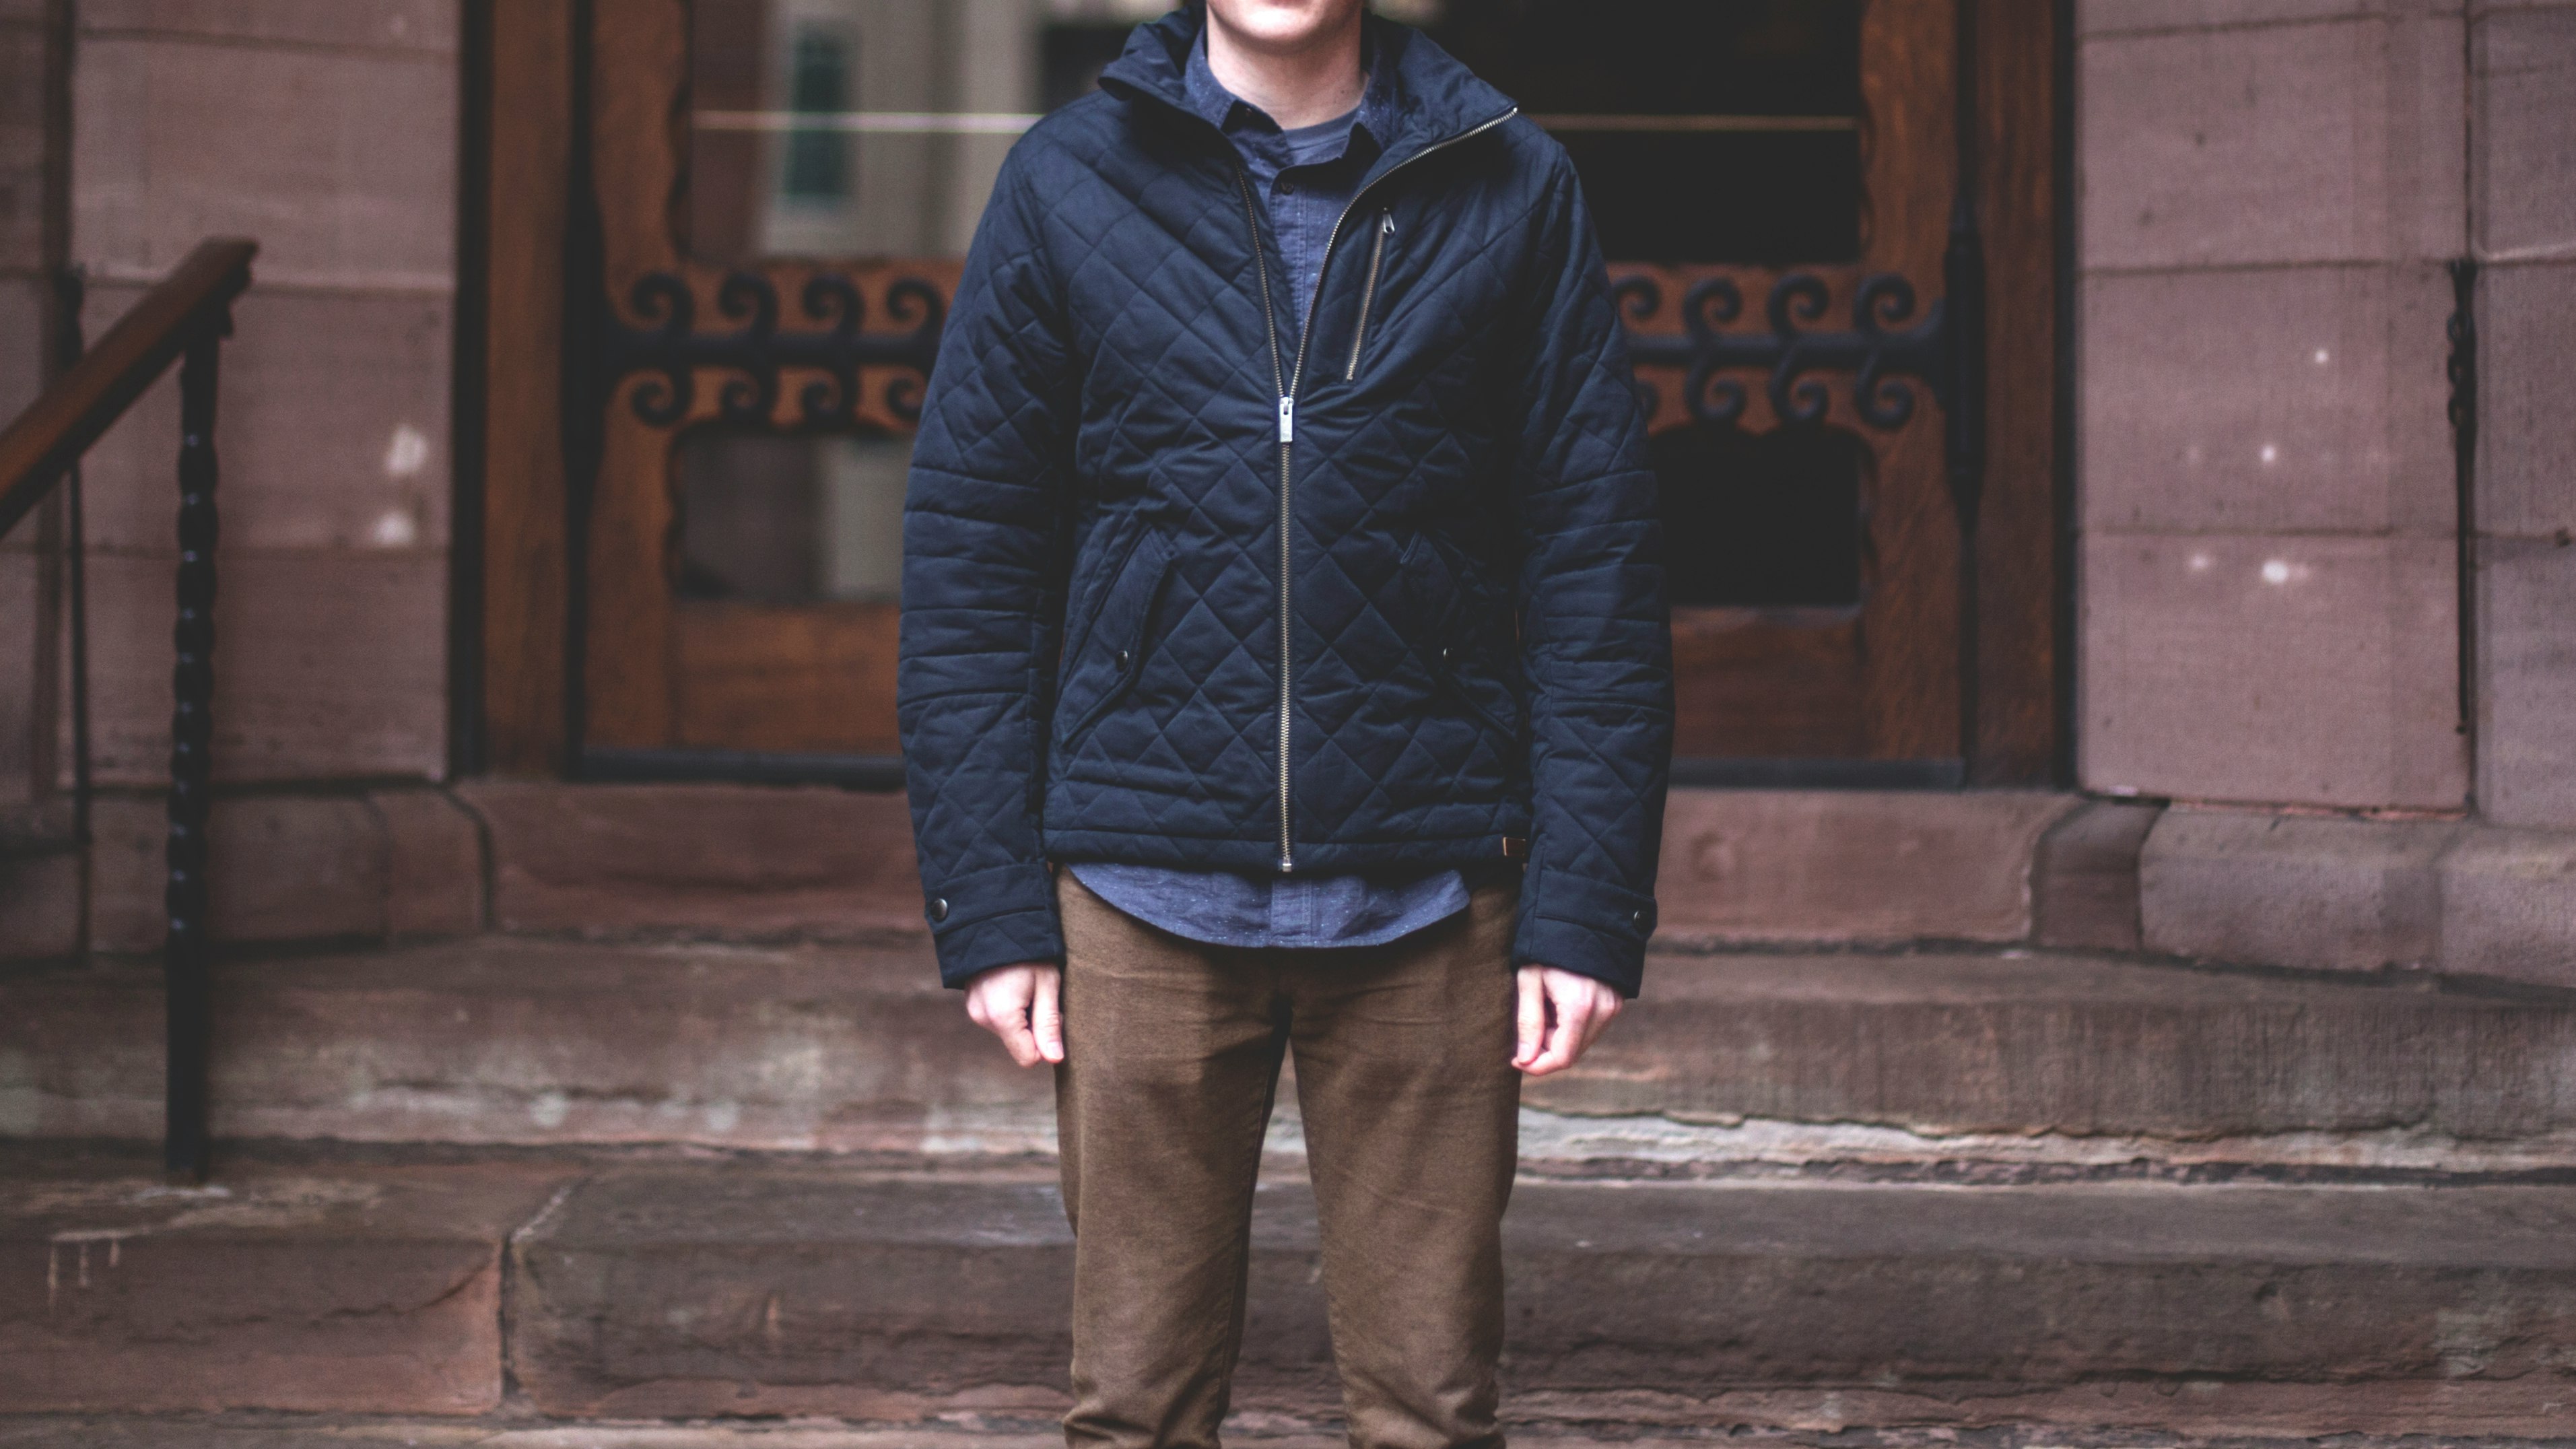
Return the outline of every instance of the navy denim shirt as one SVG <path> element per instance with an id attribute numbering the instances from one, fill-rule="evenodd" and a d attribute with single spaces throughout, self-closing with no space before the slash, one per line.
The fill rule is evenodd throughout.
<path id="1" fill-rule="evenodd" d="M 1448 918 L 1468 905 L 1469 889 L 1460 871 L 1452 869 L 1406 878 L 1381 879 L 1355 874 L 1281 877 L 1090 862 L 1070 866 L 1081 883 L 1124 913 L 1191 940 L 1240 947 L 1343 947 L 1382 944 Z M 1203 39 L 1193 50 L 1184 81 L 1191 106 L 1233 140 L 1265 206 L 1289 274 L 1294 316 L 1283 319 L 1283 338 L 1291 340 L 1305 323 L 1332 233 L 1385 134 L 1390 88 L 1374 68 L 1357 108 L 1332 120 L 1288 131 L 1226 89 L 1209 68 Z"/>

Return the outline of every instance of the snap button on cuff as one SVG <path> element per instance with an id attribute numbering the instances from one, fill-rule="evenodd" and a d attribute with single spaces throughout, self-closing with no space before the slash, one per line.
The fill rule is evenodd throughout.
<path id="1" fill-rule="evenodd" d="M 943 921 L 947 918 L 950 909 L 949 902 L 942 897 L 933 899 L 930 905 L 929 914 L 933 921 Z"/>
<path id="2" fill-rule="evenodd" d="M 1631 924 L 1641 930 L 1646 929 L 1648 922 L 1648 912 L 1642 908 L 1631 912 Z"/>

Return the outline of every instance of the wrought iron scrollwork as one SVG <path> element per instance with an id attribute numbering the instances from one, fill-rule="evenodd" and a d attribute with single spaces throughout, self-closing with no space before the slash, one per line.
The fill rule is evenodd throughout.
<path id="1" fill-rule="evenodd" d="M 908 421 L 916 419 L 945 318 L 945 301 L 935 285 L 919 278 L 898 278 L 886 288 L 886 313 L 903 331 L 867 331 L 865 298 L 848 276 L 824 271 L 808 279 L 796 300 L 805 328 L 781 329 L 781 301 L 775 284 L 757 272 L 733 271 L 719 282 L 714 310 L 732 325 L 698 328 L 696 298 L 683 276 L 657 271 L 636 280 L 627 305 L 643 325 L 631 325 L 613 313 L 604 324 L 602 348 L 605 376 L 610 382 L 635 373 L 650 374 L 630 394 L 635 416 L 653 426 L 674 426 L 696 408 L 697 373 L 704 368 L 725 374 L 717 393 L 717 415 L 728 423 L 763 424 L 775 420 L 785 371 L 818 373 L 797 392 L 797 417 L 808 427 L 848 426 L 861 406 L 860 373 L 871 366 L 902 369 L 884 388 L 885 409 Z"/>
<path id="2" fill-rule="evenodd" d="M 1695 421 L 1723 426 L 1741 422 L 1749 400 L 1744 383 L 1728 373 L 1767 371 L 1766 393 L 1774 411 L 1784 422 L 1811 423 L 1823 420 L 1831 405 L 1830 387 L 1818 373 L 1850 373 L 1856 412 L 1867 425 L 1884 429 L 1902 428 L 1913 416 L 1917 398 L 1907 379 L 1921 382 L 1947 410 L 1954 397 L 1953 343 L 1945 301 L 1935 301 L 1916 319 L 1918 300 L 1912 282 L 1897 274 L 1872 274 L 1854 291 L 1849 330 L 1815 330 L 1830 310 L 1831 294 L 1825 280 L 1810 272 L 1792 272 L 1775 281 L 1763 306 L 1768 331 L 1728 330 L 1744 313 L 1744 297 L 1733 279 L 1713 276 L 1693 284 L 1681 302 L 1682 334 L 1630 332 L 1629 349 L 1638 366 L 1680 367 L 1685 371 L 1684 404 Z M 1639 322 L 1661 310 L 1663 289 L 1651 277 L 1629 277 L 1615 284 L 1614 294 L 1627 318 Z"/>

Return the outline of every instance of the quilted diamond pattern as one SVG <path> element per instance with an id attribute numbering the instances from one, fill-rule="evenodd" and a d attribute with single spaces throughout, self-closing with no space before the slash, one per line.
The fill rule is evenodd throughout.
<path id="1" fill-rule="evenodd" d="M 1281 456 L 1275 433 L 1276 374 L 1293 371 L 1300 320 L 1264 313 L 1262 267 L 1285 306 L 1277 249 L 1245 206 L 1230 145 L 1182 101 L 1180 64 L 1199 21 L 1188 9 L 1139 28 L 1096 94 L 1050 115 L 1013 149 L 970 252 L 926 399 L 907 500 L 899 706 L 927 912 L 951 985 L 995 964 L 1061 956 L 1045 866 L 1050 857 L 1267 872 L 1280 856 Z M 1343 378 L 1365 269 L 1337 250 L 1319 283 L 1288 471 L 1288 827 L 1296 870 L 1456 865 L 1500 856 L 1506 836 L 1530 841 L 1515 955 L 1635 988 L 1648 932 L 1671 730 L 1669 643 L 1644 424 L 1592 230 L 1565 154 L 1493 91 L 1420 36 L 1374 17 L 1380 61 L 1397 67 L 1400 118 L 1362 198 L 1396 217 L 1357 374 Z"/>

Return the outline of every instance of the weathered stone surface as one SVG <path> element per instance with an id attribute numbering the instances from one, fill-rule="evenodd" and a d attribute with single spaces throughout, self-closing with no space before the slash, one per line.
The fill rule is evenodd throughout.
<path id="1" fill-rule="evenodd" d="M 2076 32 L 2083 37 L 2145 31 L 2157 31 L 2304 20 L 2337 19 L 2370 15 L 2390 7 L 2386 0 L 2078 0 L 2075 9 Z"/>
<path id="2" fill-rule="evenodd" d="M 2477 195 L 2476 219 L 2481 250 L 2491 254 L 2576 248 L 2576 148 L 2569 145 L 2566 99 L 2576 84 L 2576 10 L 2555 6 L 2495 6 L 2475 21 L 2471 54 L 2475 111 L 2473 171 Z"/>
<path id="3" fill-rule="evenodd" d="M 269 1416 L 44 1416 L 0 1420 L 0 1445 L 10 1449 L 1060 1449 L 1064 1436 L 1050 1423 L 998 1416 L 921 1425 L 740 1422 L 557 1424 L 397 1418 L 282 1420 Z M 1550 1422 L 1515 1404 L 1508 1411 L 1512 1441 L 1550 1449 L 1700 1449 L 1705 1436 L 1688 1424 L 1582 1426 Z M 1241 1415 L 1225 1426 L 1225 1442 L 1258 1445 L 1262 1449 L 1345 1449 L 1347 1439 L 1324 1422 Z M 1952 1449 L 1960 1440 L 1957 1428 L 1909 1424 L 1849 1430 L 1842 1442 L 1871 1449 Z M 1790 1416 L 1800 1427 L 1748 1422 L 1729 1422 L 1725 1441 L 1736 1449 L 1808 1449 L 1824 1419 Z M 2185 1449 L 2190 1442 L 2171 1435 L 2064 1427 L 2048 1431 L 2048 1444 L 2073 1449 Z M 2339 1435 L 2337 1449 L 2416 1449 L 2417 1440 L 2401 1436 Z M 2010 1432 L 1979 1437 L 2011 1442 Z"/>
<path id="4" fill-rule="evenodd" d="M 33 340 L 40 336 L 44 286 L 35 276 L 0 276 L 0 336 L 15 340 L 13 345 L 0 349 L 0 418 L 14 418 L 35 396 L 40 388 L 40 353 Z"/>
<path id="5" fill-rule="evenodd" d="M 2089 269 L 2299 262 L 2436 259 L 2458 254 L 2465 240 L 2463 20 L 2427 6 L 2388 16 L 2262 27 L 2231 26 L 2088 38 L 2079 48 L 2076 92 L 2080 109 L 2083 264 Z"/>
<path id="6" fill-rule="evenodd" d="M 2441 963 L 2445 970 L 2576 988 L 2576 833 L 2479 829 L 2468 833 L 2440 864 L 2443 905 Z"/>
<path id="7" fill-rule="evenodd" d="M 2478 625 L 2481 718 L 2477 737 L 2478 801 L 2482 815 L 2500 825 L 2576 829 L 2576 693 L 2576 543 L 2552 539 L 2485 539 L 2480 546 Z"/>
<path id="8" fill-rule="evenodd" d="M 120 32 L 84 38 L 75 83 L 74 233 L 80 260 L 116 278 L 158 277 L 207 234 L 246 234 L 262 241 L 259 275 L 268 282 L 442 290 L 453 283 L 457 70 L 449 56 L 291 46 L 211 46 L 200 40 Z"/>
<path id="9" fill-rule="evenodd" d="M 2168 810 L 2146 841 L 2140 875 L 2145 942 L 2151 950 L 2226 961 L 2340 970 L 2430 969 L 2440 954 L 2442 903 L 2437 863 L 2466 827 L 2450 820 L 2409 822 L 2237 812 Z"/>
<path id="10" fill-rule="evenodd" d="M 346 0 L 85 0 L 79 18 L 88 34 L 140 31 L 257 42 L 264 41 L 446 53 L 457 48 L 458 0 L 375 0 L 355 6 Z"/>
<path id="11" fill-rule="evenodd" d="M 1762 954 L 1656 957 L 1646 990 L 1575 1071 L 1527 1085 L 1529 1107 L 1558 1116 L 1883 1127 L 1930 1137 L 1907 1150 L 1976 1157 L 1974 1134 L 2126 1139 L 2146 1156 L 2409 1164 L 2464 1144 L 2503 1144 L 2529 1165 L 2576 1160 L 2576 1016 L 2567 1008 L 2324 982 L 2290 982 L 2043 954 Z M 227 963 L 215 1054 L 216 1126 L 229 1137 L 530 1145 L 674 1143 L 735 1149 L 1044 1153 L 1053 1151 L 1052 1080 L 1016 1068 L 935 981 L 925 949 L 612 946 L 485 939 L 388 952 Z M 160 1128 L 159 977 L 141 963 L 131 968 L 35 972 L 0 982 L 0 1136 L 151 1138 Z M 1892 1147 L 1710 1140 L 1635 1149 L 1606 1121 L 1573 1155 L 1835 1158 Z"/>
<path id="12" fill-rule="evenodd" d="M 564 1174 L 541 1166 L 304 1169 L 228 1163 L 216 1187 L 174 1191 L 134 1165 L 115 1171 L 12 1162 L 0 1206 L 0 1401 L 13 1411 L 260 1409 L 455 1414 L 489 1411 L 501 1397 L 501 1252 L 504 1235 L 538 1213 Z"/>
<path id="13" fill-rule="evenodd" d="M 249 796 L 219 800 L 209 823 L 210 916 L 216 938 L 235 941 L 278 941 L 382 936 L 387 870 L 381 822 L 357 797 Z M 165 928 L 167 814 L 162 797 L 103 797 L 94 808 L 93 938 L 103 951 L 157 951 Z"/>
<path id="14" fill-rule="evenodd" d="M 1573 1070 L 1525 1084 L 1523 1102 L 1542 1111 L 1590 1115 L 1659 1114 L 1683 1122 L 1867 1123 L 1941 1135 L 2023 1132 L 2199 1141 L 2301 1134 L 2417 1133 L 2429 1140 L 2533 1140 L 2576 1132 L 2576 1006 L 2433 995 L 2382 985 L 2289 980 L 2018 952 L 2007 955 L 1757 955 L 1656 958 L 1646 990 Z"/>
<path id="15" fill-rule="evenodd" d="M 439 792 L 393 790 L 367 795 L 226 795 L 215 802 L 209 833 L 212 930 L 216 939 L 231 942 L 285 942 L 469 933 L 481 926 L 481 850 L 474 820 Z M 163 934 L 167 823 L 164 796 L 122 795 L 100 798 L 94 812 L 93 938 L 100 949 L 119 952 L 158 950 Z"/>
<path id="16" fill-rule="evenodd" d="M 44 150 L 42 29 L 33 23 L 0 25 L 0 265 L 31 268 L 40 262 L 43 206 L 42 161 Z M 15 349 L 33 354 L 35 334 L 10 334 Z"/>
<path id="17" fill-rule="evenodd" d="M 2576 470 L 2567 465 L 2576 455 L 2576 414 L 2564 402 L 2576 389 L 2576 358 L 2564 344 L 2576 331 L 2576 257 L 2559 261 L 2489 265 L 2478 281 L 2480 455 L 2476 479 L 2478 528 L 2489 536 L 2551 538 L 2576 529 Z"/>
<path id="18" fill-rule="evenodd" d="M 2465 750 L 2457 726 L 2456 548 L 2448 539 L 2123 534 L 2085 538 L 2078 740 L 2082 784 L 2105 793 L 2354 807 L 2460 808 L 2467 786 Z"/>
<path id="19" fill-rule="evenodd" d="M 2329 266 L 2091 276 L 2083 281 L 2083 521 L 2086 529 L 2149 533 L 2400 532 L 2440 537 L 2456 526 L 2455 474 L 2443 329 L 2454 304 L 2451 282 L 2437 264 L 2382 267 Z"/>
<path id="20" fill-rule="evenodd" d="M 2245 1412 L 2232 1386 L 2309 1387 L 2302 1409 L 2310 1432 L 2460 1431 L 2470 1425 L 2539 1424 L 2572 1387 L 2561 1347 L 2576 1335 L 2576 1190 L 2516 1187 L 2432 1191 L 2134 1184 L 1959 1188 L 1724 1181 L 1686 1185 L 1524 1182 L 1505 1232 L 1514 1293 L 1506 1379 L 1519 1400 L 1562 1407 L 1632 1391 L 1671 1412 L 1755 1389 L 1847 1390 L 1911 1401 L 1910 1421 L 1975 1421 L 2009 1398 L 2026 1418 L 2137 1422 L 2121 1386 L 2158 1381 L 2188 1392 L 2146 1395 L 2164 1428 L 2204 1427 Z M 1042 1411 L 1061 1403 L 1071 1242 L 1049 1183 L 868 1177 L 843 1170 L 727 1168 L 602 1173 L 514 1243 L 512 1367 L 542 1412 L 579 1415 L 916 1412 L 937 1405 Z M 1312 1203 L 1301 1185 L 1257 1194 L 1252 1295 L 1237 1405 L 1313 1410 L 1331 1401 Z M 2391 1412 L 2389 1387 L 2411 1387 L 2410 1414 Z"/>
<path id="21" fill-rule="evenodd" d="M 1052 1079 L 1018 1069 L 965 1015 L 960 997 L 939 987 L 926 951 L 597 946 L 488 939 L 390 952 L 228 963 L 218 1016 L 213 1095 L 218 1131 L 235 1137 L 524 1144 L 661 1142 L 762 1149 L 993 1151 L 1053 1150 Z M 57 1137 L 157 1135 L 160 1120 L 159 981 L 150 970 L 51 973 L 0 983 L 0 1058 L 25 1064 L 14 1111 L 20 1133 Z"/>
<path id="22" fill-rule="evenodd" d="M 2479 278 L 2480 466 L 2477 482 L 2480 530 L 2489 534 L 2547 537 L 2576 527 L 2576 481 L 2564 464 L 2576 446 L 2576 425 L 2559 404 L 2576 373 L 2564 347 L 2551 345 L 2576 323 L 2576 258 L 2489 265 Z"/>
<path id="23" fill-rule="evenodd" d="M 2030 932 L 2030 860 L 2040 834 L 2075 805 L 2073 797 L 2037 792 L 1752 791 L 1677 789 L 1670 794 L 1658 891 L 1659 937 L 1669 942 L 1769 940 L 2018 940 Z"/>
<path id="24" fill-rule="evenodd" d="M 2034 911 L 2033 941 L 2043 946 L 2133 950 L 2141 944 L 2138 887 L 2139 858 L 2147 834 L 2155 823 L 2161 807 L 2145 804 L 2092 800 L 2063 818 L 2041 838 L 2035 854 L 2033 879 Z"/>
<path id="25" fill-rule="evenodd" d="M 222 350 L 218 433 L 223 542 L 230 550 L 309 549 L 369 553 L 442 549 L 448 544 L 452 469 L 448 458 L 451 308 L 445 296 L 268 291 L 255 287 L 234 306 L 235 334 Z M 177 372 L 174 367 L 92 450 L 85 464 L 89 536 L 100 548 L 152 552 L 173 547 L 178 427 Z M 135 285 L 97 286 L 85 313 L 94 336 L 130 307 L 145 290 Z"/>
<path id="26" fill-rule="evenodd" d="M 42 960 L 69 956 L 78 949 L 80 926 L 80 864 L 78 854 L 69 850 L 30 852 L 0 850 L 0 961 Z"/>
<path id="27" fill-rule="evenodd" d="M 442 555 L 417 551 L 359 556 L 314 553 L 221 555 L 219 566 L 213 759 L 218 781 L 438 777 L 446 770 L 448 566 Z M 101 784 L 157 784 L 167 779 L 176 562 L 172 558 L 102 554 L 89 564 L 96 764 Z"/>
<path id="28" fill-rule="evenodd" d="M 23 809 L 37 800 L 44 785 L 39 764 L 41 698 L 48 694 L 40 668 L 44 621 L 42 568 L 31 543 L 39 520 L 31 517 L 12 540 L 0 541 L 0 810 Z"/>
<path id="29" fill-rule="evenodd" d="M 446 792 L 424 789 L 379 791 L 365 798 L 385 829 L 387 870 L 383 932 L 394 937 L 466 935 L 483 928 L 485 888 L 480 823 Z"/>
<path id="30" fill-rule="evenodd" d="M 487 823 L 493 855 L 494 914 L 502 930 L 615 935 L 669 933 L 727 938 L 862 937 L 892 932 L 926 934 L 907 809 L 902 796 L 834 790 L 710 785 L 635 786 L 480 783 L 461 786 L 457 794 Z"/>

